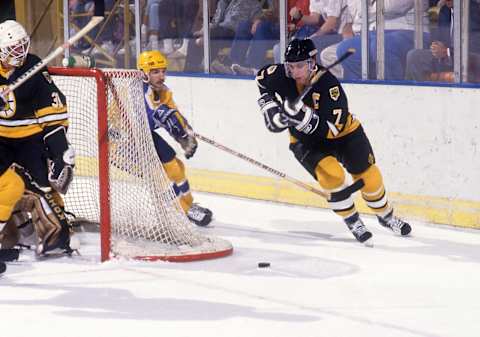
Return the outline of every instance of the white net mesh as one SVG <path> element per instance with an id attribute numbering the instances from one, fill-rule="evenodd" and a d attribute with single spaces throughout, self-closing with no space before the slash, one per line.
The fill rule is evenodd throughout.
<path id="1" fill-rule="evenodd" d="M 67 102 L 70 119 L 68 137 L 76 151 L 76 159 L 75 178 L 65 198 L 66 210 L 73 212 L 78 217 L 84 218 L 89 221 L 101 223 L 102 245 L 108 245 L 107 249 L 111 255 L 149 259 L 162 259 L 176 261 L 203 259 L 228 255 L 232 249 L 231 244 L 224 240 L 201 235 L 188 220 L 175 197 L 169 181 L 154 148 L 145 112 L 141 73 L 133 70 L 103 70 L 104 84 L 93 76 L 96 71 L 75 69 L 50 68 L 54 81 L 67 98 Z M 108 116 L 106 130 L 98 120 L 99 114 Z M 108 150 L 108 164 L 102 158 L 100 149 Z M 102 91 L 106 96 L 106 104 L 102 104 Z"/>

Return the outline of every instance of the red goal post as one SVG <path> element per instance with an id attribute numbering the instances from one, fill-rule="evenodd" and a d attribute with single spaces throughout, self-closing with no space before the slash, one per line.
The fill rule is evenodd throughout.
<path id="1" fill-rule="evenodd" d="M 66 96 L 70 122 L 68 137 L 77 154 L 74 180 L 65 198 L 65 208 L 79 219 L 100 224 L 102 262 L 116 256 L 146 260 L 163 260 L 177 262 L 200 260 L 226 256 L 232 253 L 233 248 L 229 241 L 205 235 L 189 221 L 180 206 L 154 148 L 144 107 L 142 75 L 137 70 L 72 68 L 50 67 L 49 70 L 55 83 Z"/>

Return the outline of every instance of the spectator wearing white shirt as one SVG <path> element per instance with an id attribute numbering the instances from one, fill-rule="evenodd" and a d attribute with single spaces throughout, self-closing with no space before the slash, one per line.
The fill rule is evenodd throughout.
<path id="1" fill-rule="evenodd" d="M 385 60 L 385 80 L 404 80 L 405 70 L 406 56 L 409 50 L 413 48 L 414 44 L 414 33 L 415 27 L 414 20 L 415 16 L 414 7 L 414 0 L 385 0 L 385 8 L 384 12 L 385 20 L 384 42 Z M 361 79 L 361 38 L 359 34 L 353 37 L 345 40 L 340 43 L 337 48 L 337 59 L 351 48 L 355 49 L 356 53 L 347 59 L 342 63 L 344 71 L 344 79 L 353 80 Z M 376 34 L 374 21 L 376 10 L 376 4 L 375 0 L 370 0 L 369 15 L 370 20 L 369 37 L 370 69 L 374 71 L 376 63 Z M 427 46 L 429 42 L 428 23 L 426 10 L 428 9 L 428 0 L 423 0 L 424 20 L 424 42 Z M 354 20 L 355 25 L 361 22 L 361 1 L 362 0 L 352 0 L 352 11 L 360 20 Z M 357 29 L 353 27 L 353 32 Z"/>
<path id="2" fill-rule="evenodd" d="M 361 5 L 361 0 L 345 0 L 344 3 L 347 7 L 344 12 L 345 18 L 345 24 L 342 29 L 341 33 L 342 35 L 342 39 L 348 39 L 360 34 L 361 30 L 361 17 L 360 13 Z M 337 48 L 341 41 L 337 43 L 329 46 L 323 50 L 320 54 L 320 63 L 325 67 L 330 65 L 334 63 L 337 59 Z M 341 64 L 338 65 L 330 69 L 331 73 L 338 78 L 343 78 L 343 68 Z"/>
<path id="3" fill-rule="evenodd" d="M 317 31 L 313 33 L 310 37 L 314 43 L 319 53 L 317 55 L 317 61 L 321 64 L 320 53 L 329 46 L 337 44 L 343 39 L 342 33 L 347 26 L 349 17 L 347 9 L 347 0 L 320 0 L 315 4 L 319 7 L 312 9 L 319 12 L 312 12 L 319 15 L 323 18 L 324 22 Z"/>

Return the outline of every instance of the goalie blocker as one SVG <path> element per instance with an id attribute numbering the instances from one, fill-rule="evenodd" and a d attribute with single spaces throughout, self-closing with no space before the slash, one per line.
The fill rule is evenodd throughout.
<path id="1" fill-rule="evenodd" d="M 19 244 L 29 244 L 25 240 L 36 236 L 35 246 L 37 255 L 47 255 L 61 253 L 71 254 L 73 250 L 70 246 L 70 226 L 62 205 L 57 202 L 59 198 L 54 191 L 46 191 L 38 186 L 33 180 L 31 176 L 21 167 L 15 166 L 16 173 L 24 180 L 25 186 L 25 192 L 21 199 L 16 205 L 13 213 L 0 235 L 0 247 L 3 249 L 10 249 Z"/>

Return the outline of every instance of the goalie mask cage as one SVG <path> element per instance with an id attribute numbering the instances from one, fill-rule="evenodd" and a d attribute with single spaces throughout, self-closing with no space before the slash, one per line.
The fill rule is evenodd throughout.
<path id="1" fill-rule="evenodd" d="M 65 209 L 73 213 L 77 218 L 100 224 L 101 248 L 101 261 L 117 256 L 146 260 L 191 261 L 221 257 L 231 254 L 233 248 L 227 240 L 203 235 L 187 218 L 174 194 L 171 184 L 164 171 L 153 144 L 144 104 L 142 75 L 140 71 L 111 69 L 107 70 L 51 67 L 49 69 L 55 83 L 66 96 L 70 122 L 68 137 L 76 152 L 75 177 L 65 197 Z"/>

